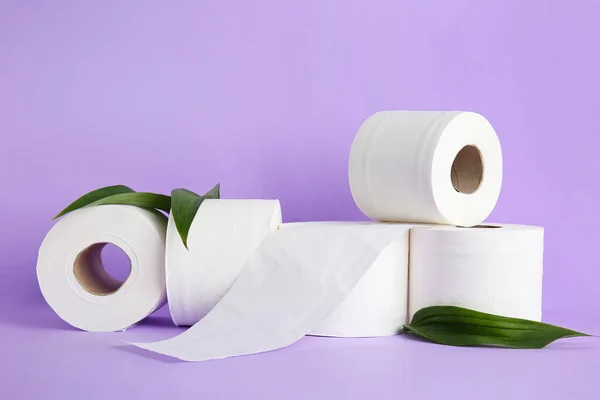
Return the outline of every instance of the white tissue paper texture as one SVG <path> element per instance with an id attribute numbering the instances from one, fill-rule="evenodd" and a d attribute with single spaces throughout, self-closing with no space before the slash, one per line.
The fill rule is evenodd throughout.
<path id="1" fill-rule="evenodd" d="M 410 318 L 421 308 L 439 305 L 452 305 L 504 316 L 540 321 L 542 320 L 543 228 L 534 226 L 489 224 L 490 227 L 476 227 L 467 229 L 455 227 L 439 227 L 413 228 L 410 233 L 410 276 L 409 297 Z"/>
<path id="2" fill-rule="evenodd" d="M 229 290 L 221 300 L 207 315 L 191 328 L 174 338 L 152 343 L 132 343 L 142 348 L 188 361 L 198 361 L 258 353 L 288 346 L 316 328 L 338 307 L 387 248 L 397 242 L 404 243 L 406 234 L 411 225 L 372 223 L 343 224 L 329 223 L 313 223 L 287 227 L 274 232 L 259 246 Z"/>
<path id="3" fill-rule="evenodd" d="M 204 201 L 198 211 L 190 228 L 186 249 L 179 235 L 171 215 L 167 230 L 166 263 L 166 271 L 168 302 L 172 318 L 175 324 L 181 326 L 190 326 L 196 323 L 214 307 L 227 291 L 237 277 L 248 260 L 263 240 L 279 227 L 282 221 L 280 204 L 278 200 L 255 200 L 209 199 Z"/>
<path id="4" fill-rule="evenodd" d="M 502 155 L 500 143 L 494 129 L 484 117 L 473 112 L 435 111 L 381 111 L 368 118 L 359 129 L 352 144 L 349 163 L 349 178 L 352 195 L 359 209 L 371 219 L 383 221 L 414 222 L 463 226 L 474 226 L 485 220 L 493 209 L 499 196 L 502 180 Z"/>
<path id="5" fill-rule="evenodd" d="M 407 321 L 409 238 L 409 231 L 404 231 L 405 227 L 400 227 L 404 232 L 398 234 L 397 240 L 389 244 L 380 254 L 357 284 L 338 307 L 320 324 L 309 333 L 309 335 L 339 337 L 372 337 L 396 335 Z M 337 225 L 356 226 L 362 224 L 357 222 L 330 222 Z M 283 229 L 297 224 L 283 224 Z M 326 224 L 310 222 L 308 224 Z"/>
<path id="6" fill-rule="evenodd" d="M 167 218 L 137 207 L 122 205 L 103 205 L 76 210 L 61 218 L 47 234 L 39 250 L 37 266 L 37 276 L 41 291 L 48 304 L 62 319 L 73 326 L 86 331 L 122 331 L 138 322 L 166 303 L 164 258 Z M 105 271 L 101 258 L 102 248 L 109 243 L 119 247 L 130 259 L 130 274 L 122 285 Z"/>

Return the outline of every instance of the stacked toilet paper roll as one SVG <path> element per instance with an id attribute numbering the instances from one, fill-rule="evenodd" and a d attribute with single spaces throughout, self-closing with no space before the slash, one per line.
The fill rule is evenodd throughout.
<path id="1" fill-rule="evenodd" d="M 543 235 L 543 229 L 539 227 L 518 225 L 490 224 L 467 229 L 445 226 L 411 229 L 410 278 L 409 301 L 410 307 L 409 314 L 410 318 L 421 308 L 438 305 L 452 305 L 505 316 L 540 321 L 542 309 Z"/>
<path id="2" fill-rule="evenodd" d="M 352 145 L 349 164 L 349 181 L 352 194 L 357 205 L 366 216 L 381 221 L 416 222 L 470 227 L 479 224 L 489 216 L 498 199 L 502 182 L 502 156 L 500 142 L 490 123 L 481 115 L 469 112 L 387 111 L 381 111 L 368 118 L 361 126 Z"/>
<path id="3" fill-rule="evenodd" d="M 166 228 L 166 290 L 174 323 L 192 327 L 175 338 L 151 343 L 134 343 L 139 347 L 185 360 L 204 360 L 249 354 L 281 348 L 306 335 L 362 337 L 395 335 L 419 308 L 435 305 L 454 305 L 502 315 L 541 320 L 543 228 L 529 226 L 480 224 L 490 215 L 498 199 L 502 183 L 502 153 L 499 139 L 487 119 L 473 112 L 385 111 L 370 116 L 357 131 L 350 153 L 349 178 L 351 193 L 359 209 L 374 221 L 366 222 L 329 222 L 283 223 L 278 200 L 205 200 L 190 227 L 187 249 L 181 242 L 172 217 Z M 159 250 L 164 244 L 164 226 L 157 221 L 130 225 L 129 230 L 120 231 L 122 225 L 102 206 L 71 214 L 54 227 L 43 244 L 37 271 L 45 298 L 65 320 L 85 330 L 117 330 L 134 323 L 161 304 L 165 288 L 165 260 Z M 139 260 L 137 270 L 154 278 L 144 280 L 147 288 L 140 287 L 140 300 L 116 297 L 129 280 L 119 289 L 107 279 L 86 290 L 82 280 L 61 278 L 56 275 L 78 276 L 78 260 L 85 260 L 97 277 L 103 275 L 95 254 L 86 250 L 98 243 L 132 243 L 141 250 L 138 239 L 150 243 L 148 257 L 129 251 L 130 258 Z M 105 318 L 81 323 L 75 316 L 90 311 L 89 299 L 113 299 L 124 307 L 118 323 L 112 323 L 108 306 Z M 88 300 L 71 304 L 60 299 L 65 292 L 82 294 Z M 109 241 L 106 235 L 93 236 L 98 229 L 120 239 Z M 84 242 L 73 231 L 86 232 Z M 145 210 L 135 210 L 145 217 L 151 219 Z M 51 290 L 54 281 L 63 282 Z M 106 292 L 93 293 L 99 287 Z"/>

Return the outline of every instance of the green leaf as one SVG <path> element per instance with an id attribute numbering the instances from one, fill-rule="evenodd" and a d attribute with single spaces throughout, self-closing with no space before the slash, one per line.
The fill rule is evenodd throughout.
<path id="1" fill-rule="evenodd" d="M 69 205 L 52 219 L 56 219 L 78 209 L 89 205 L 101 199 L 114 195 L 126 193 L 131 193 L 135 191 L 127 186 L 121 185 L 114 185 L 101 188 L 90 192 L 82 196 L 73 202 Z"/>
<path id="2" fill-rule="evenodd" d="M 172 191 L 171 196 L 172 200 L 171 209 L 171 213 L 173 217 L 175 225 L 184 245 L 187 250 L 187 241 L 190 227 L 199 208 L 205 199 L 220 199 L 220 184 L 217 184 L 209 191 L 205 195 L 201 196 L 193 192 L 186 189 L 176 189 Z"/>
<path id="3" fill-rule="evenodd" d="M 148 209 L 156 209 L 169 212 L 171 207 L 171 200 L 170 196 L 146 192 L 133 192 L 131 193 L 125 193 L 117 194 L 100 199 L 89 204 L 88 206 L 107 205 L 113 204 L 126 205 L 130 205 Z"/>
<path id="4" fill-rule="evenodd" d="M 434 306 L 421 309 L 416 313 L 409 324 L 403 326 L 405 332 L 417 335 L 426 339 L 443 345 L 460 346 L 492 346 L 527 349 L 537 349 L 542 348 L 558 339 L 564 338 L 590 335 L 553 325 L 529 320 L 505 317 L 452 306 Z"/>

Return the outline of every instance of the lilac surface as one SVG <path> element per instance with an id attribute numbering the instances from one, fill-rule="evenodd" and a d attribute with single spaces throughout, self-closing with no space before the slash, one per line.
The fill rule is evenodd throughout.
<path id="1" fill-rule="evenodd" d="M 280 198 L 285 221 L 365 219 L 353 203 L 347 181 L 347 158 L 354 133 L 364 119 L 380 109 L 465 109 L 486 114 L 499 133 L 505 157 L 505 179 L 502 194 L 490 221 L 543 225 L 546 229 L 544 296 L 545 320 L 600 334 L 600 271 L 595 254 L 600 214 L 596 212 L 600 187 L 597 151 L 600 144 L 600 53 L 598 49 L 600 2 L 594 1 L 358 1 L 306 1 L 90 2 L 8 1 L 0 2 L 0 207 L 2 214 L 0 280 L 0 398 L 161 398 L 176 395 L 180 398 L 338 398 L 451 397 L 467 389 L 467 398 L 597 398 L 600 344 L 592 339 L 575 339 L 557 343 L 542 351 L 463 349 L 437 346 L 401 337 L 368 340 L 307 338 L 286 349 L 254 356 L 201 363 L 175 363 L 124 348 L 121 340 L 148 340 L 176 335 L 165 308 L 140 326 L 120 334 L 94 334 L 75 331 L 60 320 L 42 300 L 35 277 L 37 250 L 56 212 L 80 194 L 103 185 L 125 183 L 139 190 L 168 192 L 177 186 L 203 192 L 219 181 L 225 198 Z"/>

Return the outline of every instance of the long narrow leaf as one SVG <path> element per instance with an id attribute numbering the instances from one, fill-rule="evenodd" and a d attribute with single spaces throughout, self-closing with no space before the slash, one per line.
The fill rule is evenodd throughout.
<path id="1" fill-rule="evenodd" d="M 434 306 L 421 309 L 414 316 L 410 324 L 404 326 L 404 332 L 411 333 L 440 344 L 456 346 L 492 346 L 527 349 L 537 349 L 542 348 L 555 341 L 562 338 L 590 335 L 553 325 L 529 320 L 505 317 L 452 306 Z"/>
<path id="2" fill-rule="evenodd" d="M 65 215 L 80 208 L 90 205 L 90 204 L 107 197 L 119 194 L 128 193 L 134 192 L 134 190 L 126 186 L 122 185 L 113 185 L 94 190 L 82 196 L 70 204 L 52 219 L 56 219 Z"/>
<path id="3" fill-rule="evenodd" d="M 205 199 L 216 199 L 220 198 L 220 184 L 217 184 L 209 191 L 205 195 L 201 196 L 193 192 L 186 189 L 176 189 L 172 191 L 171 196 L 172 201 L 171 208 L 171 213 L 174 219 L 175 225 L 185 247 L 187 248 L 187 243 L 189 231 L 192 223 L 200 206 Z"/>
<path id="4" fill-rule="evenodd" d="M 156 209 L 169 212 L 171 205 L 171 200 L 170 196 L 146 192 L 135 192 L 131 193 L 125 193 L 117 194 L 100 199 L 88 205 L 91 206 L 117 204 L 122 205 L 130 205 L 148 209 Z"/>

